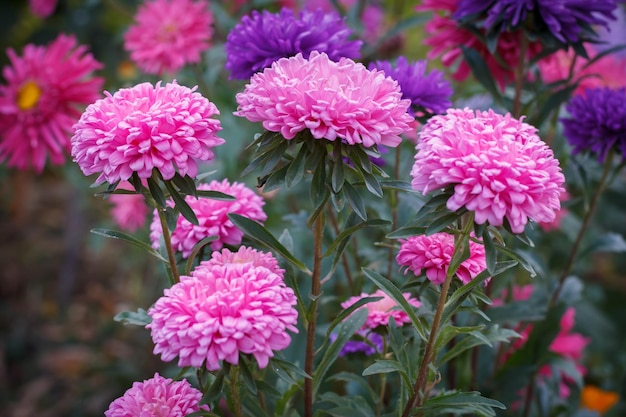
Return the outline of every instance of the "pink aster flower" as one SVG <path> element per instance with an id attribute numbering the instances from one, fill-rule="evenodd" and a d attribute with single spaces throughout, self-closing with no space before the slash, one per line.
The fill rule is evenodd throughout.
<path id="1" fill-rule="evenodd" d="M 149 211 L 149 208 L 146 203 L 142 194 L 111 194 L 108 199 L 112 203 L 111 214 L 114 221 L 121 229 L 130 232 L 134 232 L 141 228 L 146 222 Z M 125 182 L 119 184 L 116 189 L 133 190 L 132 184 Z"/>
<path id="2" fill-rule="evenodd" d="M 150 329 L 152 338 L 155 344 L 154 353 L 159 354 L 164 361 L 169 361 L 178 356 L 178 366 L 204 367 L 211 371 L 221 369 L 220 361 L 225 361 L 237 366 L 240 353 L 253 355 L 261 368 L 266 367 L 270 358 L 274 356 L 273 351 L 282 350 L 290 344 L 291 338 L 287 331 L 297 333 L 297 310 L 293 307 L 297 302 L 293 290 L 284 284 L 283 277 L 262 266 L 255 266 L 251 263 L 219 265 L 210 268 L 198 268 L 189 276 L 182 276 L 180 282 L 165 290 L 164 294 L 148 312 L 153 321 L 145 327 Z"/>
<path id="3" fill-rule="evenodd" d="M 225 179 L 220 182 L 215 180 L 208 184 L 200 184 L 196 189 L 203 190 L 218 191 L 233 196 L 236 200 L 219 200 L 201 197 L 197 199 L 191 195 L 184 198 L 197 216 L 199 224 L 195 226 L 181 215 L 178 217 L 176 226 L 171 235 L 172 246 L 186 258 L 190 255 L 196 243 L 209 236 L 214 236 L 218 238 L 210 243 L 211 250 L 219 250 L 225 245 L 240 245 L 244 233 L 229 220 L 228 214 L 233 213 L 241 215 L 258 222 L 263 222 L 268 218 L 262 208 L 264 204 L 264 199 L 242 183 L 230 183 Z M 150 229 L 150 238 L 155 249 L 160 248 L 160 239 L 162 235 L 162 228 L 156 211 Z M 173 201 L 169 201 L 167 205 L 174 207 Z"/>
<path id="4" fill-rule="evenodd" d="M 293 139 L 297 133 L 308 128 L 315 139 L 342 140 L 349 144 L 361 144 L 366 147 L 377 145 L 396 147 L 401 141 L 401 134 L 410 130 L 409 124 L 414 120 L 406 113 L 411 101 L 401 99 L 402 94 L 398 83 L 385 75 L 383 71 L 369 70 L 364 66 L 344 57 L 338 62 L 331 61 L 326 54 L 314 52 L 306 60 L 301 54 L 276 61 L 268 68 L 252 77 L 244 92 L 237 94 L 238 109 L 235 115 L 244 117 L 253 122 L 262 122 L 265 129 L 281 133 L 285 139 Z"/>
<path id="5" fill-rule="evenodd" d="M 354 296 L 341 303 L 341 307 L 346 309 L 361 299 L 367 297 L 383 297 L 378 301 L 367 303 L 356 310 L 364 309 L 368 309 L 368 316 L 362 329 L 373 329 L 379 326 L 387 326 L 389 322 L 389 318 L 393 317 L 396 324 L 401 325 L 411 322 L 408 316 L 397 304 L 397 303 L 381 290 L 378 290 L 372 294 L 363 293 L 359 296 Z M 409 293 L 403 293 L 404 298 L 408 301 L 409 304 L 415 307 L 420 307 L 421 303 L 416 299 L 411 297 Z"/>
<path id="6" fill-rule="evenodd" d="M 214 251 L 211 255 L 211 259 L 202 262 L 196 267 L 196 271 L 202 268 L 208 268 L 210 269 L 216 266 L 222 266 L 232 264 L 244 264 L 249 263 L 255 266 L 261 266 L 266 268 L 273 272 L 282 276 L 285 271 L 279 267 L 278 262 L 272 253 L 259 251 L 253 248 L 242 246 L 235 253 L 226 248 L 221 251 Z"/>
<path id="7" fill-rule="evenodd" d="M 48 158 L 52 164 L 59 165 L 64 163 L 69 152 L 72 126 L 78 119 L 83 108 L 98 98 L 103 82 L 102 78 L 93 76 L 93 72 L 103 66 L 87 51 L 87 47 L 78 45 L 75 37 L 61 34 L 47 46 L 37 46 L 30 44 L 25 47 L 21 57 L 12 49 L 6 50 L 11 64 L 4 67 L 3 74 L 6 85 L 0 85 L 0 162 L 8 160 L 8 165 L 23 170 L 32 168 L 38 173 L 42 172 Z"/>
<path id="8" fill-rule="evenodd" d="M 142 180 L 151 177 L 154 169 L 158 170 L 166 181 L 170 179 L 178 172 L 182 176 L 196 177 L 198 161 L 210 161 L 214 155 L 212 148 L 225 142 L 215 134 L 222 129 L 219 120 L 210 118 L 220 113 L 215 105 L 193 89 L 179 85 L 175 82 L 162 86 L 159 81 L 155 86 L 149 83 L 143 83 L 130 88 L 122 88 L 112 95 L 107 92 L 105 98 L 97 101 L 89 106 L 74 127 L 75 134 L 72 138 L 72 155 L 85 175 L 99 173 L 96 183 L 106 181 L 111 184 L 121 180 L 128 180 L 135 172 Z"/>
<path id="9" fill-rule="evenodd" d="M 211 39 L 213 18 L 208 2 L 204 0 L 150 0 L 143 3 L 139 8 L 135 17 L 135 22 L 126 33 L 124 47 L 130 54 L 131 59 L 136 62 L 139 68 L 147 73 L 160 75 L 164 73 L 173 74 L 186 65 L 192 63 L 197 63 L 201 61 L 201 53 L 209 48 Z"/>
<path id="10" fill-rule="evenodd" d="M 564 177 L 551 149 L 538 137 L 536 128 L 508 115 L 502 116 L 492 110 L 475 112 L 467 109 L 449 109 L 447 114 L 433 117 L 424 126 L 420 133 L 414 165 L 411 172 L 413 188 L 426 194 L 434 190 L 454 185 L 454 193 L 447 203 L 447 208 L 453 212 L 463 207 L 475 213 L 475 220 L 479 225 L 487 222 L 494 226 L 500 226 L 507 220 L 513 233 L 521 233 L 529 219 L 539 222 L 552 222 L 560 208 L 560 195 L 563 190 Z"/>
<path id="11" fill-rule="evenodd" d="M 429 236 L 424 235 L 414 236 L 402 241 L 396 260 L 399 265 L 405 267 L 405 275 L 408 270 L 419 277 L 424 269 L 427 277 L 433 284 L 440 285 L 445 281 L 448 269 L 454 253 L 454 235 L 446 233 L 437 233 Z M 462 262 L 456 273 L 457 277 L 465 284 L 486 269 L 485 249 L 483 245 L 470 240 L 469 244 L 470 250 L 470 257 Z"/>
<path id="12" fill-rule="evenodd" d="M 200 410 L 209 411 L 207 404 L 200 407 L 199 403 L 203 396 L 202 392 L 192 386 L 187 380 L 175 381 L 169 378 L 165 378 L 156 373 L 153 378 L 140 382 L 136 382 L 125 392 L 123 396 L 118 398 L 111 403 L 108 410 L 104 413 L 106 417 L 183 417 Z"/>
<path id="13" fill-rule="evenodd" d="M 41 18 L 46 18 L 50 16 L 54 11 L 57 5 L 57 0 L 29 0 L 29 7 L 32 13 L 37 16 Z"/>

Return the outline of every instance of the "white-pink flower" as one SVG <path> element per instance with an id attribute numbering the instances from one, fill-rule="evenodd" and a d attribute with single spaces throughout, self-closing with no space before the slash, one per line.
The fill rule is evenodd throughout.
<path id="1" fill-rule="evenodd" d="M 393 317 L 396 324 L 401 325 L 411 322 L 409 316 L 402 310 L 397 303 L 381 290 L 378 290 L 372 294 L 362 293 L 358 296 L 354 296 L 341 303 L 341 307 L 347 309 L 361 299 L 368 297 L 382 297 L 381 300 L 370 302 L 356 309 L 368 309 L 368 315 L 363 328 L 373 329 L 379 326 L 387 326 L 391 317 Z M 410 305 L 417 307 L 421 307 L 421 302 L 415 298 L 411 297 L 409 293 L 403 293 L 404 297 Z"/>
<path id="2" fill-rule="evenodd" d="M 152 338 L 155 344 L 154 353 L 159 354 L 165 362 L 178 357 L 178 366 L 205 367 L 209 370 L 219 370 L 223 361 L 236 365 L 240 354 L 249 354 L 254 356 L 260 368 L 266 367 L 274 351 L 285 349 L 292 341 L 287 331 L 297 333 L 297 310 L 293 307 L 297 302 L 293 290 L 284 284 L 283 277 L 267 268 L 249 263 L 236 263 L 195 269 L 191 276 L 182 276 L 180 282 L 165 290 L 164 294 L 148 312 L 153 321 L 145 327 L 150 329 Z"/>
<path id="3" fill-rule="evenodd" d="M 204 268 L 210 269 L 216 266 L 221 266 L 231 264 L 244 264 L 249 263 L 255 266 L 261 266 L 266 268 L 277 274 L 282 276 L 285 271 L 279 267 L 278 262 L 272 253 L 259 251 L 253 248 L 242 246 L 234 253 L 227 248 L 225 248 L 220 251 L 214 251 L 211 255 L 211 259 L 201 262 L 195 269 L 195 271 Z"/>
<path id="4" fill-rule="evenodd" d="M 280 132 L 285 139 L 293 139 L 297 133 L 309 129 L 314 139 L 342 140 L 349 144 L 361 144 L 366 147 L 377 145 L 395 147 L 400 143 L 402 134 L 411 130 L 410 123 L 414 120 L 406 112 L 411 102 L 403 99 L 398 83 L 380 71 L 370 69 L 345 57 L 337 62 L 331 61 L 325 53 L 314 52 L 305 60 L 301 54 L 276 61 L 262 72 L 254 75 L 242 93 L 237 94 L 236 98 L 239 105 L 235 115 L 244 117 L 253 122 L 262 122 L 264 129 L 275 132 Z"/>
<path id="5" fill-rule="evenodd" d="M 467 109 L 449 109 L 447 114 L 433 117 L 424 126 L 420 132 L 414 166 L 411 171 L 413 188 L 425 194 L 451 185 L 455 187 L 453 195 L 447 202 L 448 209 L 455 211 L 463 207 L 474 212 L 477 224 L 487 223 L 501 227 L 506 219 L 513 233 L 521 233 L 529 219 L 539 222 L 552 222 L 560 208 L 559 196 L 563 191 L 564 175 L 550 148 L 538 137 L 536 128 L 507 114 L 503 116 L 492 111 L 474 111 Z"/>

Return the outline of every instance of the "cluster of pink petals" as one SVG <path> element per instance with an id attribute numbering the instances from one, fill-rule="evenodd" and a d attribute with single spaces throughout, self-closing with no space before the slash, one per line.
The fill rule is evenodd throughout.
<path id="1" fill-rule="evenodd" d="M 421 5 L 417 6 L 416 10 L 420 12 L 434 12 L 433 17 L 426 23 L 425 30 L 428 36 L 423 43 L 431 47 L 427 55 L 428 59 L 433 60 L 440 57 L 443 65 L 447 67 L 455 67 L 453 78 L 458 81 L 464 81 L 471 73 L 471 68 L 463 58 L 462 46 L 473 49 L 480 54 L 490 71 L 491 75 L 501 87 L 514 79 L 514 72 L 520 57 L 520 40 L 521 32 L 504 32 L 499 35 L 495 53 L 491 53 L 483 41 L 471 31 L 463 27 L 452 17 L 457 8 L 458 0 L 424 0 Z M 531 42 L 528 48 L 528 57 L 532 57 L 540 51 L 541 47 L 538 42 Z"/>
<path id="2" fill-rule="evenodd" d="M 200 184 L 196 189 L 201 190 L 216 191 L 233 196 L 235 200 L 222 200 L 200 197 L 187 196 L 184 198 L 196 215 L 199 225 L 194 225 L 180 214 L 177 220 L 176 227 L 171 234 L 171 240 L 174 250 L 182 253 L 183 257 L 188 257 L 197 243 L 208 236 L 214 236 L 218 238 L 210 243 L 211 250 L 219 250 L 225 245 L 239 245 L 243 237 L 243 232 L 233 224 L 227 215 L 232 213 L 241 215 L 258 222 L 263 222 L 268 218 L 262 208 L 265 203 L 262 197 L 242 183 L 235 182 L 231 183 L 225 179 L 220 182 L 215 180 L 208 184 Z M 150 228 L 150 237 L 153 248 L 159 249 L 162 230 L 157 211 L 155 212 Z M 168 200 L 168 205 L 174 207 L 174 202 Z"/>
<path id="3" fill-rule="evenodd" d="M 29 0 L 29 7 L 32 13 L 37 16 L 41 18 L 46 18 L 51 15 L 54 11 L 57 5 L 57 0 Z"/>
<path id="4" fill-rule="evenodd" d="M 281 269 L 276 258 L 271 253 L 259 251 L 251 247 L 241 246 L 236 252 L 232 252 L 227 248 L 225 248 L 220 251 L 214 251 L 209 260 L 203 261 L 195 268 L 196 273 L 199 269 L 206 268 L 210 269 L 216 266 L 222 266 L 230 264 L 245 264 L 249 263 L 256 267 L 257 266 L 265 267 L 274 273 L 282 276 L 286 270 Z"/>
<path id="5" fill-rule="evenodd" d="M 140 194 L 112 194 L 108 199 L 112 205 L 111 211 L 111 215 L 116 224 L 124 231 L 134 232 L 143 227 L 146 222 L 149 212 L 149 208 L 145 201 L 144 196 Z M 117 189 L 129 190 L 133 190 L 132 185 L 126 181 L 118 185 Z"/>
<path id="6" fill-rule="evenodd" d="M 361 299 L 368 297 L 382 297 L 382 299 L 377 301 L 368 303 L 358 308 L 357 310 L 363 309 L 367 309 L 368 315 L 365 323 L 362 329 L 374 329 L 379 326 L 387 326 L 392 316 L 398 326 L 411 322 L 409 316 L 399 307 L 397 303 L 381 290 L 378 290 L 372 294 L 363 293 L 358 296 L 354 296 L 341 303 L 341 307 L 347 309 Z M 408 293 L 403 293 L 404 297 L 410 305 L 417 307 L 421 307 L 421 302 L 414 298 Z"/>
<path id="7" fill-rule="evenodd" d="M 377 145 L 396 147 L 401 141 L 401 134 L 411 130 L 410 123 L 414 120 L 406 113 L 411 101 L 403 99 L 398 83 L 380 71 L 370 71 L 366 67 L 347 58 L 343 58 L 338 62 L 331 61 L 325 53 L 312 52 L 307 61 L 301 54 L 276 61 L 262 72 L 254 75 L 242 93 L 237 94 L 238 109 L 235 115 L 244 117 L 253 122 L 262 122 L 264 128 L 270 131 L 280 132 L 285 139 L 293 139 L 298 132 L 308 129 L 314 138 L 333 141 L 339 138 L 349 144 L 361 144 L 366 147 Z"/>
<path id="8" fill-rule="evenodd" d="M 213 18 L 208 1 L 202 0 L 150 0 L 143 3 L 139 8 L 135 17 L 135 22 L 126 33 L 124 46 L 126 50 L 130 52 L 130 56 L 140 69 L 147 73 L 160 75 L 164 73 L 173 74 L 188 64 L 201 62 L 201 53 L 209 48 L 213 31 L 212 26 Z"/>
<path id="9" fill-rule="evenodd" d="M 475 213 L 475 220 L 479 225 L 487 222 L 494 226 L 501 226 L 506 218 L 513 233 L 521 233 L 529 219 L 539 222 L 553 222 L 560 207 L 560 195 L 563 191 L 564 176 L 552 151 L 537 135 L 538 129 L 508 115 L 503 116 L 492 111 L 474 111 L 467 109 L 449 109 L 447 114 L 433 117 L 423 126 L 416 148 L 415 162 L 411 172 L 413 188 L 426 194 L 434 190 L 454 185 L 454 193 L 447 203 L 447 208 L 454 212 L 462 207 Z"/>
<path id="10" fill-rule="evenodd" d="M 203 396 L 202 392 L 192 386 L 187 380 L 175 381 L 155 373 L 153 378 L 140 382 L 136 382 L 125 392 L 123 396 L 118 398 L 111 403 L 108 410 L 104 413 L 106 417 L 183 417 L 200 410 L 209 411 L 207 404 L 200 407 L 199 403 Z"/>
<path id="11" fill-rule="evenodd" d="M 256 266 L 252 263 L 235 263 L 195 269 L 191 276 L 182 276 L 180 282 L 165 290 L 164 294 L 148 312 L 153 321 L 145 327 L 150 329 L 152 338 L 155 344 L 154 353 L 161 354 L 162 360 L 169 361 L 178 356 L 178 366 L 205 367 L 212 371 L 220 369 L 222 360 L 237 366 L 240 353 L 253 355 L 261 368 L 266 367 L 270 358 L 274 356 L 273 351 L 285 349 L 290 343 L 291 338 L 287 331 L 297 332 L 297 310 L 293 307 L 297 302 L 293 290 L 285 285 L 282 276 L 262 266 Z"/>
<path id="12" fill-rule="evenodd" d="M 577 55 L 573 49 L 565 50 L 560 50 L 544 58 L 538 62 L 538 67 L 542 80 L 547 84 L 567 80 L 571 72 L 573 77 L 572 81 L 577 81 L 578 85 L 573 94 L 581 94 L 587 89 L 603 87 L 616 88 L 626 87 L 626 58 L 622 58 L 615 54 L 609 54 L 604 56 L 589 64 L 589 61 L 596 58 L 599 53 L 591 46 L 585 46 L 589 60 Z"/>
<path id="13" fill-rule="evenodd" d="M 175 83 L 158 84 L 142 83 L 131 88 L 120 89 L 112 95 L 107 92 L 105 97 L 88 106 L 74 127 L 75 134 L 72 138 L 72 155 L 85 175 L 99 173 L 96 183 L 106 181 L 111 184 L 121 180 L 128 180 L 135 172 L 142 179 L 151 177 L 155 168 L 165 180 L 171 179 L 177 172 L 182 176 L 196 177 L 199 161 L 210 161 L 214 156 L 212 148 L 225 142 L 215 134 L 222 129 L 219 120 L 210 118 L 220 113 L 214 104 L 193 89 Z"/>
<path id="14" fill-rule="evenodd" d="M 103 66 L 87 51 L 86 46 L 79 46 L 75 37 L 61 34 L 47 46 L 26 45 L 20 58 L 12 48 L 6 51 L 11 64 L 3 68 L 3 75 L 6 85 L 0 85 L 0 162 L 8 160 L 8 165 L 23 170 L 32 168 L 37 172 L 42 172 L 48 158 L 52 164 L 58 165 L 64 163 L 69 152 L 72 126 L 78 119 L 84 107 L 99 98 L 103 82 L 102 78 L 93 76 L 93 72 Z"/>
<path id="15" fill-rule="evenodd" d="M 425 235 L 414 236 L 402 241 L 396 260 L 399 265 L 405 267 L 405 275 L 408 270 L 419 277 L 424 269 L 427 277 L 433 284 L 440 285 L 445 281 L 450 263 L 454 254 L 454 235 L 446 233 L 437 233 L 429 236 Z M 486 269 L 485 249 L 483 245 L 470 240 L 469 244 L 470 254 L 469 258 L 462 262 L 455 274 L 463 283 L 467 283 Z"/>

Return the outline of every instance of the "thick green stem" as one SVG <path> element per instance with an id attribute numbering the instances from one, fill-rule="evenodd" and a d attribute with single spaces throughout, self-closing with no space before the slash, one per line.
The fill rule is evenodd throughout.
<path id="1" fill-rule="evenodd" d="M 305 372 L 312 377 L 314 376 L 315 336 L 317 320 L 317 311 L 319 298 L 321 291 L 321 282 L 322 246 L 322 242 L 324 226 L 324 216 L 321 212 L 315 220 L 313 225 L 314 243 L 314 260 L 312 273 L 311 296 L 311 303 L 310 316 L 308 317 L 307 334 L 305 357 Z M 304 383 L 304 412 L 305 417 L 313 417 L 313 379 L 305 378 Z"/>
<path id="2" fill-rule="evenodd" d="M 171 237 L 167 223 L 165 215 L 165 211 L 159 208 L 157 210 L 159 218 L 163 233 L 163 237 L 166 250 L 170 267 L 171 274 L 167 274 L 169 275 L 172 286 L 180 281 L 180 276 L 178 270 L 173 248 L 171 242 Z"/>
<path id="3" fill-rule="evenodd" d="M 390 201 L 391 205 L 392 221 L 391 230 L 396 230 L 397 226 L 398 218 L 398 200 L 397 196 L 398 194 L 396 190 L 392 189 L 390 193 Z M 400 153 L 401 146 L 397 146 L 395 152 L 394 180 L 398 180 L 400 176 L 400 159 L 401 151 Z M 388 260 L 388 265 L 387 278 L 391 280 L 393 265 L 395 265 L 394 258 L 395 249 L 392 245 L 389 249 Z"/>
<path id="4" fill-rule="evenodd" d="M 241 387 L 239 379 L 239 366 L 231 366 L 230 371 L 230 376 L 231 394 L 232 404 L 233 410 L 235 417 L 243 417 L 242 407 L 241 403 L 240 394 L 240 387 Z"/>

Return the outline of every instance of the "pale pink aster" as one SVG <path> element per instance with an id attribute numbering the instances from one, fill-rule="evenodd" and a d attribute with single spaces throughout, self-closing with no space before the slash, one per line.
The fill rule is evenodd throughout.
<path id="1" fill-rule="evenodd" d="M 107 417 L 183 417 L 200 410 L 209 411 L 209 406 L 198 404 L 203 396 L 201 391 L 193 387 L 187 380 L 175 381 L 169 378 L 165 378 L 156 373 L 154 377 L 140 382 L 134 382 L 131 388 L 126 391 L 123 396 L 118 398 L 111 403 L 108 410 L 103 414 Z"/>
<path id="2" fill-rule="evenodd" d="M 214 156 L 212 148 L 225 142 L 215 134 L 221 129 L 220 121 L 211 117 L 220 113 L 215 105 L 193 89 L 175 83 L 158 84 L 143 83 L 130 88 L 123 88 L 112 94 L 105 92 L 106 97 L 89 105 L 74 127 L 75 134 L 72 138 L 72 155 L 85 175 L 99 173 L 96 183 L 108 182 L 112 184 L 120 180 L 128 180 L 135 172 L 142 180 L 151 177 L 155 168 L 165 180 L 171 179 L 177 172 L 182 176 L 196 177 L 199 161 L 210 161 Z"/>
<path id="3" fill-rule="evenodd" d="M 76 39 L 72 36 L 62 34 L 46 46 L 36 46 L 32 44 L 26 45 L 20 58 L 12 48 L 6 51 L 11 64 L 4 67 L 3 74 L 6 85 L 0 85 L 0 162 L 8 161 L 9 166 L 22 170 L 32 168 L 39 173 L 43 171 L 47 158 L 54 165 L 63 164 L 70 150 L 70 138 L 73 124 L 78 120 L 84 107 L 99 98 L 103 82 L 102 78 L 93 76 L 93 72 L 103 66 L 87 50 L 86 46 L 78 45 Z"/>
<path id="4" fill-rule="evenodd" d="M 111 194 L 108 199 L 112 205 L 111 210 L 111 215 L 114 221 L 121 229 L 132 233 L 143 227 L 146 222 L 149 212 L 149 208 L 142 194 Z M 127 182 L 123 182 L 118 185 L 117 189 L 128 190 L 133 190 L 132 185 Z"/>
<path id="5" fill-rule="evenodd" d="M 216 266 L 222 266 L 232 264 L 242 264 L 249 263 L 255 266 L 261 266 L 266 268 L 273 272 L 282 276 L 286 270 L 280 268 L 277 260 L 272 253 L 259 251 L 251 247 L 241 246 L 236 252 L 232 252 L 227 248 L 225 248 L 220 251 L 214 251 L 211 255 L 211 259 L 203 261 L 196 267 L 196 271 L 203 268 L 207 268 L 210 269 Z"/>
<path id="6" fill-rule="evenodd" d="M 213 18 L 208 1 L 202 0 L 150 0 L 143 3 L 137 11 L 134 24 L 129 28 L 124 37 L 124 47 L 130 53 L 130 57 L 138 66 L 142 70 L 147 73 L 160 75 L 164 73 L 173 74 L 188 64 L 201 62 L 202 53 L 209 48 L 213 31 L 212 27 Z"/>
<path id="7" fill-rule="evenodd" d="M 32 13 L 37 16 L 41 18 L 46 18 L 50 16 L 54 11 L 57 5 L 57 0 L 29 0 L 29 7 Z"/>
<path id="8" fill-rule="evenodd" d="M 152 338 L 155 344 L 154 353 L 161 355 L 162 360 L 169 361 L 178 356 L 178 366 L 205 367 L 212 371 L 220 369 L 222 360 L 237 366 L 240 353 L 253 355 L 260 368 L 265 368 L 274 352 L 285 348 L 292 342 L 287 330 L 297 333 L 297 310 L 293 307 L 297 302 L 293 290 L 284 284 L 283 277 L 262 266 L 255 266 L 251 263 L 218 265 L 211 268 L 201 268 L 194 271 L 191 276 L 182 276 L 180 282 L 165 290 L 164 294 L 148 312 L 153 321 L 145 327 L 150 329 Z"/>
<path id="9" fill-rule="evenodd" d="M 183 257 L 188 257 L 197 243 L 206 237 L 213 236 L 218 238 L 210 243 L 211 250 L 219 250 L 225 245 L 239 245 L 243 238 L 243 232 L 233 224 L 228 217 L 230 213 L 238 214 L 261 223 L 268 218 L 262 208 L 265 203 L 262 197 L 242 183 L 235 182 L 231 183 L 225 179 L 220 182 L 215 180 L 208 184 L 200 184 L 196 189 L 221 192 L 233 196 L 236 200 L 220 200 L 202 197 L 187 196 L 184 198 L 196 215 L 199 225 L 194 225 L 180 214 L 177 220 L 176 227 L 171 234 L 171 240 L 174 250 L 182 253 Z M 153 221 L 150 227 L 150 237 L 153 248 L 159 249 L 162 230 L 158 215 L 155 211 Z M 174 201 L 167 201 L 170 207 L 174 206 Z"/>
<path id="10" fill-rule="evenodd" d="M 331 61 L 326 54 L 314 52 L 306 60 L 301 54 L 276 61 L 262 72 L 254 75 L 242 93 L 237 94 L 238 109 L 234 114 L 255 122 L 262 122 L 264 129 L 275 132 L 280 132 L 285 139 L 292 139 L 302 130 L 309 129 L 314 139 L 342 140 L 349 144 L 361 144 L 366 147 L 377 145 L 396 147 L 401 141 L 401 134 L 411 130 L 410 123 L 414 120 L 406 113 L 411 101 L 401 99 L 402 95 L 398 83 L 380 71 L 374 70 L 370 71 L 366 67 L 347 58 L 343 58 L 336 62 Z"/>
<path id="11" fill-rule="evenodd" d="M 561 209 L 557 212 L 555 219 L 551 222 L 539 222 L 538 225 L 546 232 L 554 231 L 560 228 L 562 221 L 568 213 L 570 211 L 566 208 L 561 205 Z M 559 198 L 561 203 L 568 201 L 570 198 L 569 194 L 566 190 L 561 193 Z"/>
<path id="12" fill-rule="evenodd" d="M 479 224 L 489 223 L 494 226 L 500 226 L 507 221 L 513 233 L 521 233 L 529 219 L 539 222 L 553 222 L 560 207 L 560 196 L 565 178 L 551 149 L 538 137 L 536 128 L 507 114 L 503 116 L 492 111 L 474 111 L 467 109 L 449 109 L 447 114 L 435 116 L 428 121 L 420 132 L 414 166 L 411 171 L 413 188 L 425 194 L 452 185 L 455 193 L 447 200 L 447 208 L 453 212 L 463 207 L 474 212 L 474 220 Z"/>
<path id="13" fill-rule="evenodd" d="M 379 326 L 387 326 L 389 322 L 390 317 L 393 317 L 397 325 L 403 325 L 409 323 L 410 319 L 407 314 L 399 307 L 397 303 L 381 290 L 378 290 L 372 294 L 362 293 L 358 296 L 354 296 L 341 303 L 341 307 L 347 309 L 355 303 L 363 298 L 370 297 L 382 297 L 382 299 L 377 301 L 368 303 L 358 308 L 357 311 L 361 309 L 368 309 L 368 314 L 367 318 L 362 329 L 373 329 Z M 411 306 L 420 307 L 421 305 L 420 301 L 410 296 L 410 293 L 403 293 L 404 297 Z"/>
<path id="14" fill-rule="evenodd" d="M 454 235 L 441 232 L 429 236 L 425 235 L 414 236 L 402 241 L 396 261 L 399 265 L 405 267 L 405 275 L 409 270 L 416 276 L 420 276 L 425 269 L 427 278 L 434 284 L 439 285 L 445 281 L 448 269 L 454 253 Z M 464 283 L 468 283 L 486 268 L 485 250 L 483 245 L 470 240 L 469 244 L 470 254 L 469 258 L 462 262 L 455 275 Z"/>

